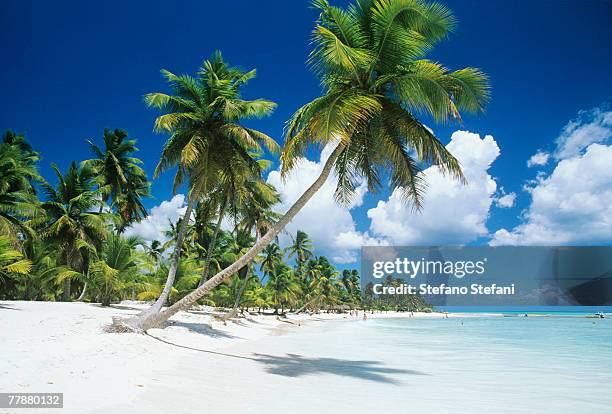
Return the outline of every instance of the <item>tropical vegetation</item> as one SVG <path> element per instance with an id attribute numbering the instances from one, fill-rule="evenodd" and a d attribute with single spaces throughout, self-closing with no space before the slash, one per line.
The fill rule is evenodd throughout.
<path id="1" fill-rule="evenodd" d="M 152 177 L 171 171 L 174 175 L 174 190 L 187 193 L 185 215 L 170 225 L 163 240 L 146 241 L 128 235 L 130 226 L 148 216 L 144 202 L 150 195 L 150 183 L 137 153 L 136 141 L 121 129 L 104 129 L 101 145 L 90 139 L 91 159 L 71 163 L 65 171 L 54 165 L 53 185 L 38 174 L 40 156 L 22 135 L 7 131 L 0 146 L 0 298 L 32 300 L 81 300 L 109 304 L 126 299 L 152 301 L 152 306 L 134 319 L 114 322 L 135 331 L 160 326 L 175 313 L 197 304 L 225 308 L 229 319 L 246 310 L 277 313 L 361 308 L 415 310 L 427 308 L 418 295 L 402 299 L 377 297 L 361 289 L 357 270 L 336 268 L 328 258 L 316 254 L 316 246 L 304 229 L 288 235 L 286 227 L 332 174 L 336 184 L 335 200 L 345 207 L 353 201 L 359 183 L 365 181 L 372 194 L 388 183 L 416 210 L 421 208 L 426 185 L 421 169 L 434 165 L 443 173 L 465 182 L 459 163 L 423 122 L 462 122 L 462 113 L 482 113 L 490 96 L 487 76 L 473 67 L 453 71 L 426 57 L 429 51 L 452 32 L 456 22 L 450 10 L 440 4 L 416 0 L 358 0 L 345 8 L 331 6 L 327 0 L 314 0 L 319 13 L 313 32 L 309 65 L 321 82 L 321 95 L 299 108 L 287 122 L 283 148 L 267 134 L 248 126 L 272 113 L 277 104 L 264 98 L 244 99 L 243 90 L 256 73 L 228 65 L 219 51 L 206 59 L 193 77 L 161 70 L 170 91 L 145 94 L 145 105 L 160 112 L 152 128 L 168 137 Z M 318 177 L 286 212 L 277 211 L 281 199 L 278 190 L 265 181 L 265 173 L 279 152 L 282 177 L 289 179 L 310 147 L 328 147 L 330 153 Z"/>

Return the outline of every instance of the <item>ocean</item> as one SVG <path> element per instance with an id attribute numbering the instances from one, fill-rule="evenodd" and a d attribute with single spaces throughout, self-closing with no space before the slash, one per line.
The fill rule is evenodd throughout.
<path id="1" fill-rule="evenodd" d="M 254 374 L 249 386 L 242 388 L 252 398 L 266 401 L 269 412 L 311 412 L 394 413 L 420 412 L 429 413 L 567 413 L 575 414 L 612 413 L 612 319 L 591 319 L 576 315 L 559 317 L 497 317 L 467 316 L 445 319 L 441 317 L 403 319 L 375 319 L 333 322 L 326 322 L 323 326 L 300 328 L 290 334 L 262 339 L 254 356 L 255 365 L 265 368 L 266 377 Z M 261 380 L 268 388 L 282 390 L 282 403 L 272 394 L 267 397 L 257 390 Z M 249 376 L 248 363 L 241 375 Z"/>

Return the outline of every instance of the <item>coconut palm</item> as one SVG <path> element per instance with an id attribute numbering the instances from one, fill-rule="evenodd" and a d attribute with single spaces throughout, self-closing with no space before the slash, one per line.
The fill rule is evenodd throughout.
<path id="1" fill-rule="evenodd" d="M 239 230 L 248 234 L 255 233 L 256 240 L 266 234 L 280 216 L 271 210 L 272 206 L 280 202 L 280 196 L 274 187 L 266 183 L 259 179 L 249 179 L 241 187 L 241 192 L 242 196 L 237 197 L 238 201 L 236 208 L 236 216 L 242 216 L 242 220 L 236 225 Z M 243 293 L 250 281 L 254 278 L 260 280 L 256 277 L 252 276 L 252 270 L 253 260 L 239 271 L 238 276 L 244 270 L 243 280 L 240 286 L 235 300 L 233 309 L 231 314 L 235 314 L 240 303 Z"/>
<path id="2" fill-rule="evenodd" d="M 153 260 L 157 265 L 160 260 L 165 249 L 163 248 L 162 243 L 158 240 L 152 240 L 151 243 L 144 249 L 148 252 L 147 253 L 151 260 Z"/>
<path id="3" fill-rule="evenodd" d="M 217 182 L 203 201 L 208 205 L 215 206 L 217 211 L 212 236 L 207 247 L 207 253 L 202 276 L 200 284 L 204 283 L 208 276 L 210 261 L 214 250 L 217 237 L 220 230 L 222 221 L 228 213 L 237 223 L 242 208 L 249 198 L 255 198 L 255 191 L 261 193 L 264 189 L 275 193 L 274 189 L 270 189 L 263 181 L 260 174 L 254 174 L 249 165 L 239 160 L 235 160 L 228 163 L 224 168 L 219 171 Z M 257 162 L 262 172 L 264 170 L 267 162 L 258 158 Z M 258 154 L 250 154 L 254 159 Z"/>
<path id="4" fill-rule="evenodd" d="M 215 185 L 220 172 L 231 162 L 245 163 L 250 166 L 254 174 L 260 173 L 258 165 L 248 151 L 262 151 L 262 146 L 271 151 L 278 151 L 278 145 L 273 139 L 259 131 L 243 126 L 240 122 L 245 119 L 267 117 L 277 105 L 265 99 L 243 100 L 240 94 L 240 88 L 256 75 L 255 69 L 247 72 L 227 65 L 220 53 L 216 52 L 211 59 L 204 62 L 196 78 L 186 75 L 178 76 L 166 70 L 161 70 L 172 90 L 172 94 L 152 93 L 145 96 L 146 104 L 166 112 L 155 120 L 155 131 L 170 134 L 154 174 L 155 178 L 162 172 L 178 166 L 174 181 L 174 191 L 187 179 L 189 187 L 186 218 L 179 230 L 174 251 L 172 255 L 166 283 L 161 295 L 153 306 L 146 314 L 156 313 L 165 302 L 174 281 L 187 224 L 200 197 Z"/>
<path id="5" fill-rule="evenodd" d="M 102 195 L 100 209 L 101 213 L 105 203 L 116 209 L 123 223 L 121 229 L 134 221 L 138 221 L 148 215 L 139 198 L 148 196 L 148 183 L 146 174 L 140 166 L 141 160 L 132 156 L 133 153 L 138 151 L 136 140 L 128 139 L 128 133 L 121 129 L 110 130 L 105 129 L 103 134 L 104 150 L 97 146 L 91 140 L 87 141 L 95 158 L 84 162 L 97 173 L 97 182 L 100 187 Z"/>
<path id="6" fill-rule="evenodd" d="M 28 221 L 41 216 L 42 212 L 39 207 L 33 184 L 42 180 L 38 173 L 36 165 L 39 159 L 38 154 L 34 152 L 23 136 L 17 135 L 8 130 L 4 135 L 3 140 L 0 144 L 0 229 L 3 234 L 10 235 L 12 240 L 18 240 L 18 233 L 31 238 L 34 236 Z"/>
<path id="7" fill-rule="evenodd" d="M 301 290 L 300 286 L 295 277 L 295 274 L 292 268 L 283 263 L 281 263 L 270 276 L 266 287 L 270 289 L 272 301 L 275 307 L 275 313 L 278 313 L 279 309 L 281 314 L 284 313 L 284 308 L 293 306 L 297 303 Z"/>
<path id="8" fill-rule="evenodd" d="M 319 176 L 296 201 L 279 221 L 241 258 L 215 275 L 196 290 L 163 312 L 149 317 L 129 320 L 126 324 L 136 329 L 146 329 L 159 325 L 178 311 L 187 309 L 201 297 L 228 278 L 262 251 L 293 218 L 322 186 L 334 169 L 337 201 L 345 205 L 351 202 L 358 179 L 365 179 L 371 192 L 377 190 L 384 179 L 417 209 L 421 207 L 426 182 L 420 172 L 421 167 L 433 165 L 443 173 L 464 180 L 459 162 L 417 117 L 430 116 L 436 123 L 460 118 L 460 111 L 481 113 L 489 97 L 487 77 L 479 69 L 469 68 L 453 71 L 425 58 L 426 53 L 449 34 L 456 23 L 451 12 L 442 5 L 421 0 L 389 0 L 359 1 L 344 9 L 330 6 L 326 0 L 318 0 L 313 3 L 321 12 L 313 33 L 314 49 L 309 59 L 324 89 L 324 94 L 297 110 L 287 125 L 285 144 L 281 157 L 283 177 L 288 177 L 312 144 L 331 147 Z"/>
<path id="9" fill-rule="evenodd" d="M 292 244 L 286 248 L 289 258 L 296 257 L 297 271 L 298 275 L 301 275 L 303 266 L 306 261 L 311 258 L 313 249 L 312 242 L 305 231 L 297 230 L 296 237 L 292 240 Z"/>
<path id="10" fill-rule="evenodd" d="M 209 245 L 203 274 L 200 284 L 202 284 L 207 280 L 210 260 L 221 223 L 226 213 L 233 219 L 237 230 L 250 234 L 254 232 L 256 239 L 266 233 L 271 226 L 275 215 L 265 212 L 280 201 L 280 196 L 273 186 L 264 182 L 261 176 L 251 174 L 250 170 L 240 167 L 241 163 L 233 163 L 224 170 L 218 185 L 208 198 L 209 202 L 217 202 L 220 206 L 216 225 Z M 261 170 L 266 169 L 269 161 L 258 159 Z"/>
<path id="11" fill-rule="evenodd" d="M 0 299 L 10 298 L 10 293 L 15 288 L 16 282 L 14 279 L 24 277 L 28 274 L 32 267 L 32 262 L 24 258 L 22 253 L 12 247 L 10 238 L 4 236 L 0 236 Z"/>
<path id="12" fill-rule="evenodd" d="M 48 199 L 41 204 L 47 215 L 47 219 L 41 236 L 55 246 L 61 258 L 62 263 L 75 272 L 67 272 L 63 274 L 62 280 L 64 284 L 62 300 L 70 301 L 71 285 L 71 279 L 78 274 L 86 274 L 90 258 L 100 247 L 107 234 L 105 223 L 101 214 L 94 211 L 99 202 L 100 192 L 93 189 L 94 171 L 86 165 L 79 166 L 73 161 L 66 173 L 62 174 L 55 164 L 52 165 L 58 180 L 57 189 L 44 182 L 42 186 Z"/>
<path id="13" fill-rule="evenodd" d="M 264 277 L 269 276 L 275 272 L 276 268 L 282 264 L 283 257 L 283 253 L 278 244 L 274 243 L 271 243 L 263 249 L 261 256 L 260 263 L 260 271 L 263 273 Z"/>
<path id="14" fill-rule="evenodd" d="M 104 243 L 96 260 L 90 265 L 89 274 L 89 283 L 92 296 L 101 302 L 102 306 L 109 306 L 112 300 L 121 298 L 121 292 L 127 284 L 138 277 L 139 269 L 135 254 L 135 250 L 136 246 L 142 246 L 144 242 L 140 238 L 135 236 L 125 237 L 115 234 L 111 234 Z"/>

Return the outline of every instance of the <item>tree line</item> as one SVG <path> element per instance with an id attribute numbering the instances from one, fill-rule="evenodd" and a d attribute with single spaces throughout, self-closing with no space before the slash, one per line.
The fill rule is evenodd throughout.
<path id="1" fill-rule="evenodd" d="M 144 255 L 138 248 L 139 240 L 121 236 L 126 226 L 147 214 L 140 201 L 148 192 L 148 184 L 137 159 L 133 157 L 134 143 L 120 130 L 108 131 L 109 141 L 123 157 L 108 151 L 108 143 L 103 150 L 90 143 L 95 158 L 73 165 L 64 174 L 55 168 L 59 183 L 56 189 L 40 182 L 46 198 L 39 203 L 33 202 L 38 175 L 35 168 L 36 155 L 21 138 L 23 162 L 0 189 L 15 190 L 3 202 L 3 225 L 16 231 L 11 242 L 18 241 L 22 249 L 13 250 L 2 270 L 3 280 L 15 280 L 5 275 L 18 271 L 32 275 L 34 251 L 46 258 L 43 248 L 53 249 L 60 274 L 62 296 L 71 297 L 73 281 L 80 281 L 81 294 L 107 298 L 114 289 L 124 288 L 138 296 L 157 299 L 151 307 L 138 316 L 126 320 L 114 319 L 117 329 L 143 330 L 160 326 L 174 314 L 202 301 L 222 305 L 247 301 L 254 307 L 274 307 L 282 310 L 360 305 L 352 272 L 337 274 L 327 259 L 291 251 L 296 265 L 264 261 L 278 248 L 277 237 L 331 176 L 336 184 L 336 202 L 349 206 L 362 179 L 373 193 L 387 183 L 416 209 L 421 208 L 426 185 L 421 169 L 433 165 L 443 173 L 465 182 L 459 162 L 419 118 L 425 116 L 438 123 L 462 120 L 461 112 L 481 113 L 490 96 L 487 76 L 475 67 L 453 71 L 425 57 L 430 50 L 451 33 L 457 21 L 444 5 L 417 0 L 359 0 L 345 8 L 334 7 L 325 0 L 314 0 L 313 5 L 320 12 L 313 31 L 309 64 L 321 82 L 322 95 L 298 109 L 286 124 L 283 147 L 263 132 L 246 126 L 244 121 L 269 116 L 277 104 L 265 99 L 243 99 L 242 89 L 257 73 L 228 65 L 218 51 L 205 61 L 195 75 L 178 75 L 162 69 L 169 90 L 145 95 L 144 104 L 161 112 L 154 124 L 154 130 L 168 136 L 153 178 L 169 170 L 175 171 L 174 190 L 184 185 L 188 190 L 185 218 L 174 225 L 166 257 L 152 244 L 142 251 L 163 257 L 147 275 L 158 274 L 148 290 L 139 290 Z M 286 180 L 312 145 L 332 147 L 318 177 L 284 214 L 277 214 L 273 210 L 279 194 L 262 178 L 271 161 L 265 157 L 280 154 L 281 174 Z M 122 271 L 110 265 L 127 247 L 138 253 L 124 258 Z M 229 233 L 220 226 L 225 216 L 237 223 Z M 38 245 L 29 232 L 50 241 Z M 293 242 L 306 241 L 306 233 L 297 233 Z M 6 151 L 16 151 L 17 144 L 6 144 Z M 263 278 L 253 277 L 258 264 Z"/>

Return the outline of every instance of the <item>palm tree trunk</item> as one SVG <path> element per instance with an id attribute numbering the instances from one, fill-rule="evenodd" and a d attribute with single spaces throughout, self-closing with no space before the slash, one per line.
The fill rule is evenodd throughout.
<path id="1" fill-rule="evenodd" d="M 87 287 L 87 282 L 84 282 L 84 285 L 82 290 L 81 293 L 77 299 L 77 301 L 82 301 L 84 298 L 86 293 Z"/>
<path id="2" fill-rule="evenodd" d="M 242 284 L 241 285 L 236 297 L 232 310 L 222 317 L 224 321 L 233 317 L 237 314 L 237 309 L 240 303 L 241 297 L 243 293 L 250 278 L 249 269 L 247 265 L 246 270 L 246 272 L 244 280 Z"/>
<path id="3" fill-rule="evenodd" d="M 250 262 L 277 236 L 324 184 L 330 174 L 335 162 L 345 147 L 344 143 L 340 142 L 328 158 L 318 178 L 314 182 L 298 199 L 285 214 L 260 240 L 235 262 L 218 273 L 195 290 L 161 312 L 142 315 L 123 321 L 115 317 L 114 322 L 122 327 L 138 331 L 144 331 L 156 327 L 161 327 L 164 322 L 180 311 L 189 309 L 195 302 Z"/>
<path id="4" fill-rule="evenodd" d="M 314 302 L 315 302 L 315 300 L 319 299 L 319 296 L 317 296 L 309 301 L 300 308 L 294 312 L 292 313 L 298 314 L 301 312 Z"/>
<path id="5" fill-rule="evenodd" d="M 144 317 L 153 314 L 158 313 L 167 300 L 175 279 L 176 273 L 180 259 L 180 257 L 182 246 L 190 218 L 196 203 L 197 197 L 192 195 L 188 202 L 187 209 L 181 223 L 173 253 L 170 267 L 165 285 L 163 290 L 156 302 L 147 310 L 140 314 Z"/>
<path id="6" fill-rule="evenodd" d="M 205 282 L 208 276 L 210 263 L 212 258 L 212 254 L 215 246 L 217 237 L 220 229 L 222 220 L 226 210 L 228 203 L 225 201 L 219 212 L 219 216 L 210 242 L 208 248 L 207 254 L 201 279 L 198 286 L 202 286 Z"/>
<path id="7" fill-rule="evenodd" d="M 68 302 L 70 301 L 71 287 L 71 282 L 70 278 L 66 278 L 63 283 L 63 287 L 62 300 L 64 302 Z"/>

